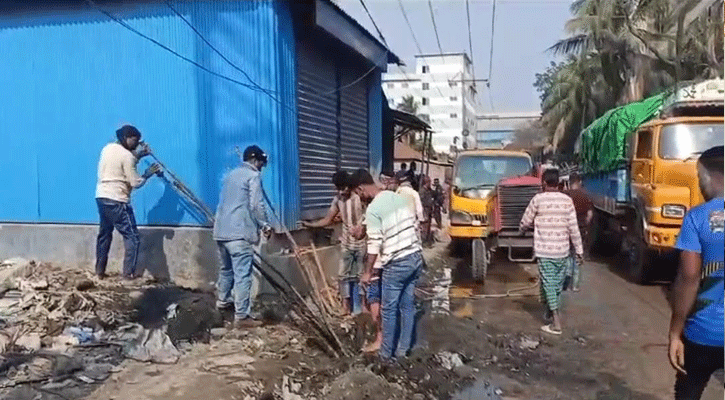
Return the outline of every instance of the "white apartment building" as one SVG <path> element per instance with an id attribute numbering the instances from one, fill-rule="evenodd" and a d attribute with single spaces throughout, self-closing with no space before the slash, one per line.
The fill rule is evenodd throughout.
<path id="1" fill-rule="evenodd" d="M 415 72 L 383 74 L 382 86 L 391 108 L 396 108 L 403 102 L 403 98 L 412 95 L 418 105 L 417 115 L 428 120 L 433 130 L 433 147 L 438 152 L 449 152 L 454 142 L 458 149 L 475 148 L 476 118 L 477 114 L 475 103 L 476 86 L 472 69 L 472 61 L 466 53 L 450 53 L 452 54 L 416 55 Z"/>

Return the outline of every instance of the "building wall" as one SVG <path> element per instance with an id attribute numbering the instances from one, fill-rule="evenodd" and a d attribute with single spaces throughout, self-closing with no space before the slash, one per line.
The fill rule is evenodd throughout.
<path id="1" fill-rule="evenodd" d="M 98 155 L 105 144 L 115 140 L 114 131 L 125 122 L 137 126 L 158 157 L 213 209 L 217 204 L 222 174 L 240 163 L 234 149 L 257 143 L 270 154 L 270 163 L 264 174 L 264 186 L 288 226 L 297 221 L 298 211 L 294 57 L 295 45 L 290 13 L 285 2 L 266 1 L 246 2 L 195 1 L 174 3 L 175 7 L 221 52 L 262 87 L 270 91 L 271 96 L 253 87 L 248 78 L 224 61 L 163 3 L 102 6 L 134 28 L 228 79 L 218 78 L 184 61 L 135 34 L 88 5 L 71 7 L 63 12 L 45 13 L 38 9 L 0 16 L 0 47 L 13 56 L 0 59 L 0 92 L 8 101 L 0 110 L 0 133 L 8 153 L 0 162 L 0 222 L 96 223 L 98 217 L 94 200 Z M 132 201 L 139 224 L 166 225 L 202 225 L 204 219 L 163 180 L 154 178 L 134 194 Z M 138 169 L 143 170 L 150 160 L 141 160 Z"/>
<path id="2" fill-rule="evenodd" d="M 467 130 L 469 145 L 472 149 L 475 142 L 476 109 L 473 82 L 472 64 L 464 53 L 448 55 L 416 55 L 416 72 L 385 74 L 383 78 L 383 87 L 391 108 L 397 107 L 404 97 L 412 95 L 419 105 L 418 114 L 428 118 L 434 131 L 433 144 L 437 152 L 448 152 L 455 138 L 459 137 L 458 148 L 462 148 L 463 132 Z"/>

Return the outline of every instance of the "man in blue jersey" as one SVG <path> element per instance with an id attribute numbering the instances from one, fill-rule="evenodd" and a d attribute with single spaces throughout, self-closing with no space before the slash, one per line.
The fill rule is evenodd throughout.
<path id="1" fill-rule="evenodd" d="M 676 247 L 681 251 L 679 271 L 673 287 L 673 311 L 669 335 L 669 360 L 678 373 L 675 388 L 675 399 L 679 400 L 700 398 L 712 374 L 723 367 L 724 323 L 723 318 L 725 295 L 723 259 L 724 251 L 723 145 L 704 152 L 700 157 L 697 165 L 700 187 L 706 203 L 691 209 L 685 217 Z"/>

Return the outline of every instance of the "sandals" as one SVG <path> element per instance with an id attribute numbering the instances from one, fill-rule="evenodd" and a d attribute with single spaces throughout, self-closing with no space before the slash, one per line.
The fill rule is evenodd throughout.
<path id="1" fill-rule="evenodd" d="M 552 324 L 548 324 L 550 325 L 545 325 L 541 327 L 541 329 L 542 331 L 553 335 L 557 335 L 558 336 L 562 334 L 562 332 L 563 331 L 554 329 Z"/>

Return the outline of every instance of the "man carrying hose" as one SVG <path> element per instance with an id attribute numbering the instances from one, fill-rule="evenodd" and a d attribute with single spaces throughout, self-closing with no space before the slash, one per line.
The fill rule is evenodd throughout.
<path id="1" fill-rule="evenodd" d="M 139 159 L 151 153 L 145 143 L 138 152 L 134 153 L 140 146 L 141 133 L 134 126 L 126 125 L 115 131 L 118 141 L 107 145 L 102 150 L 98 167 L 98 179 L 96 191 L 96 198 L 100 219 L 100 227 L 97 239 L 95 272 L 98 277 L 102 279 L 106 276 L 106 268 L 114 228 L 121 234 L 124 240 L 125 252 L 123 268 L 123 277 L 130 280 L 140 277 L 137 266 L 140 242 L 140 238 L 133 210 L 130 204 L 130 197 L 132 190 L 141 187 L 147 179 L 160 172 L 159 164 L 151 164 L 143 175 L 139 176 L 136 170 L 136 165 Z"/>
<path id="2" fill-rule="evenodd" d="M 254 246 L 260 242 L 260 232 L 268 238 L 273 232 L 268 220 L 261 179 L 261 170 L 267 163 L 267 156 L 257 145 L 246 148 L 243 154 L 243 164 L 228 173 L 223 180 L 223 185 L 216 214 L 213 235 L 218 244 L 221 260 L 217 288 L 218 294 L 217 307 L 222 309 L 234 306 L 235 314 L 234 328 L 243 329 L 258 326 L 262 323 L 251 316 L 251 293 L 254 252 Z"/>
<path id="3" fill-rule="evenodd" d="M 346 171 L 341 170 L 332 175 L 332 182 L 336 188 L 338 193 L 333 199 L 327 214 L 324 218 L 316 222 L 302 222 L 306 228 L 317 228 L 326 227 L 333 224 L 338 215 L 342 221 L 342 230 L 340 238 L 342 249 L 342 257 L 338 274 L 339 278 L 340 291 L 344 304 L 344 313 L 348 315 L 354 313 L 359 306 L 359 279 L 362 272 L 365 243 L 364 239 L 357 238 L 350 232 L 356 227 L 360 227 L 363 216 L 363 206 L 360 198 L 348 187 L 349 175 Z"/>

